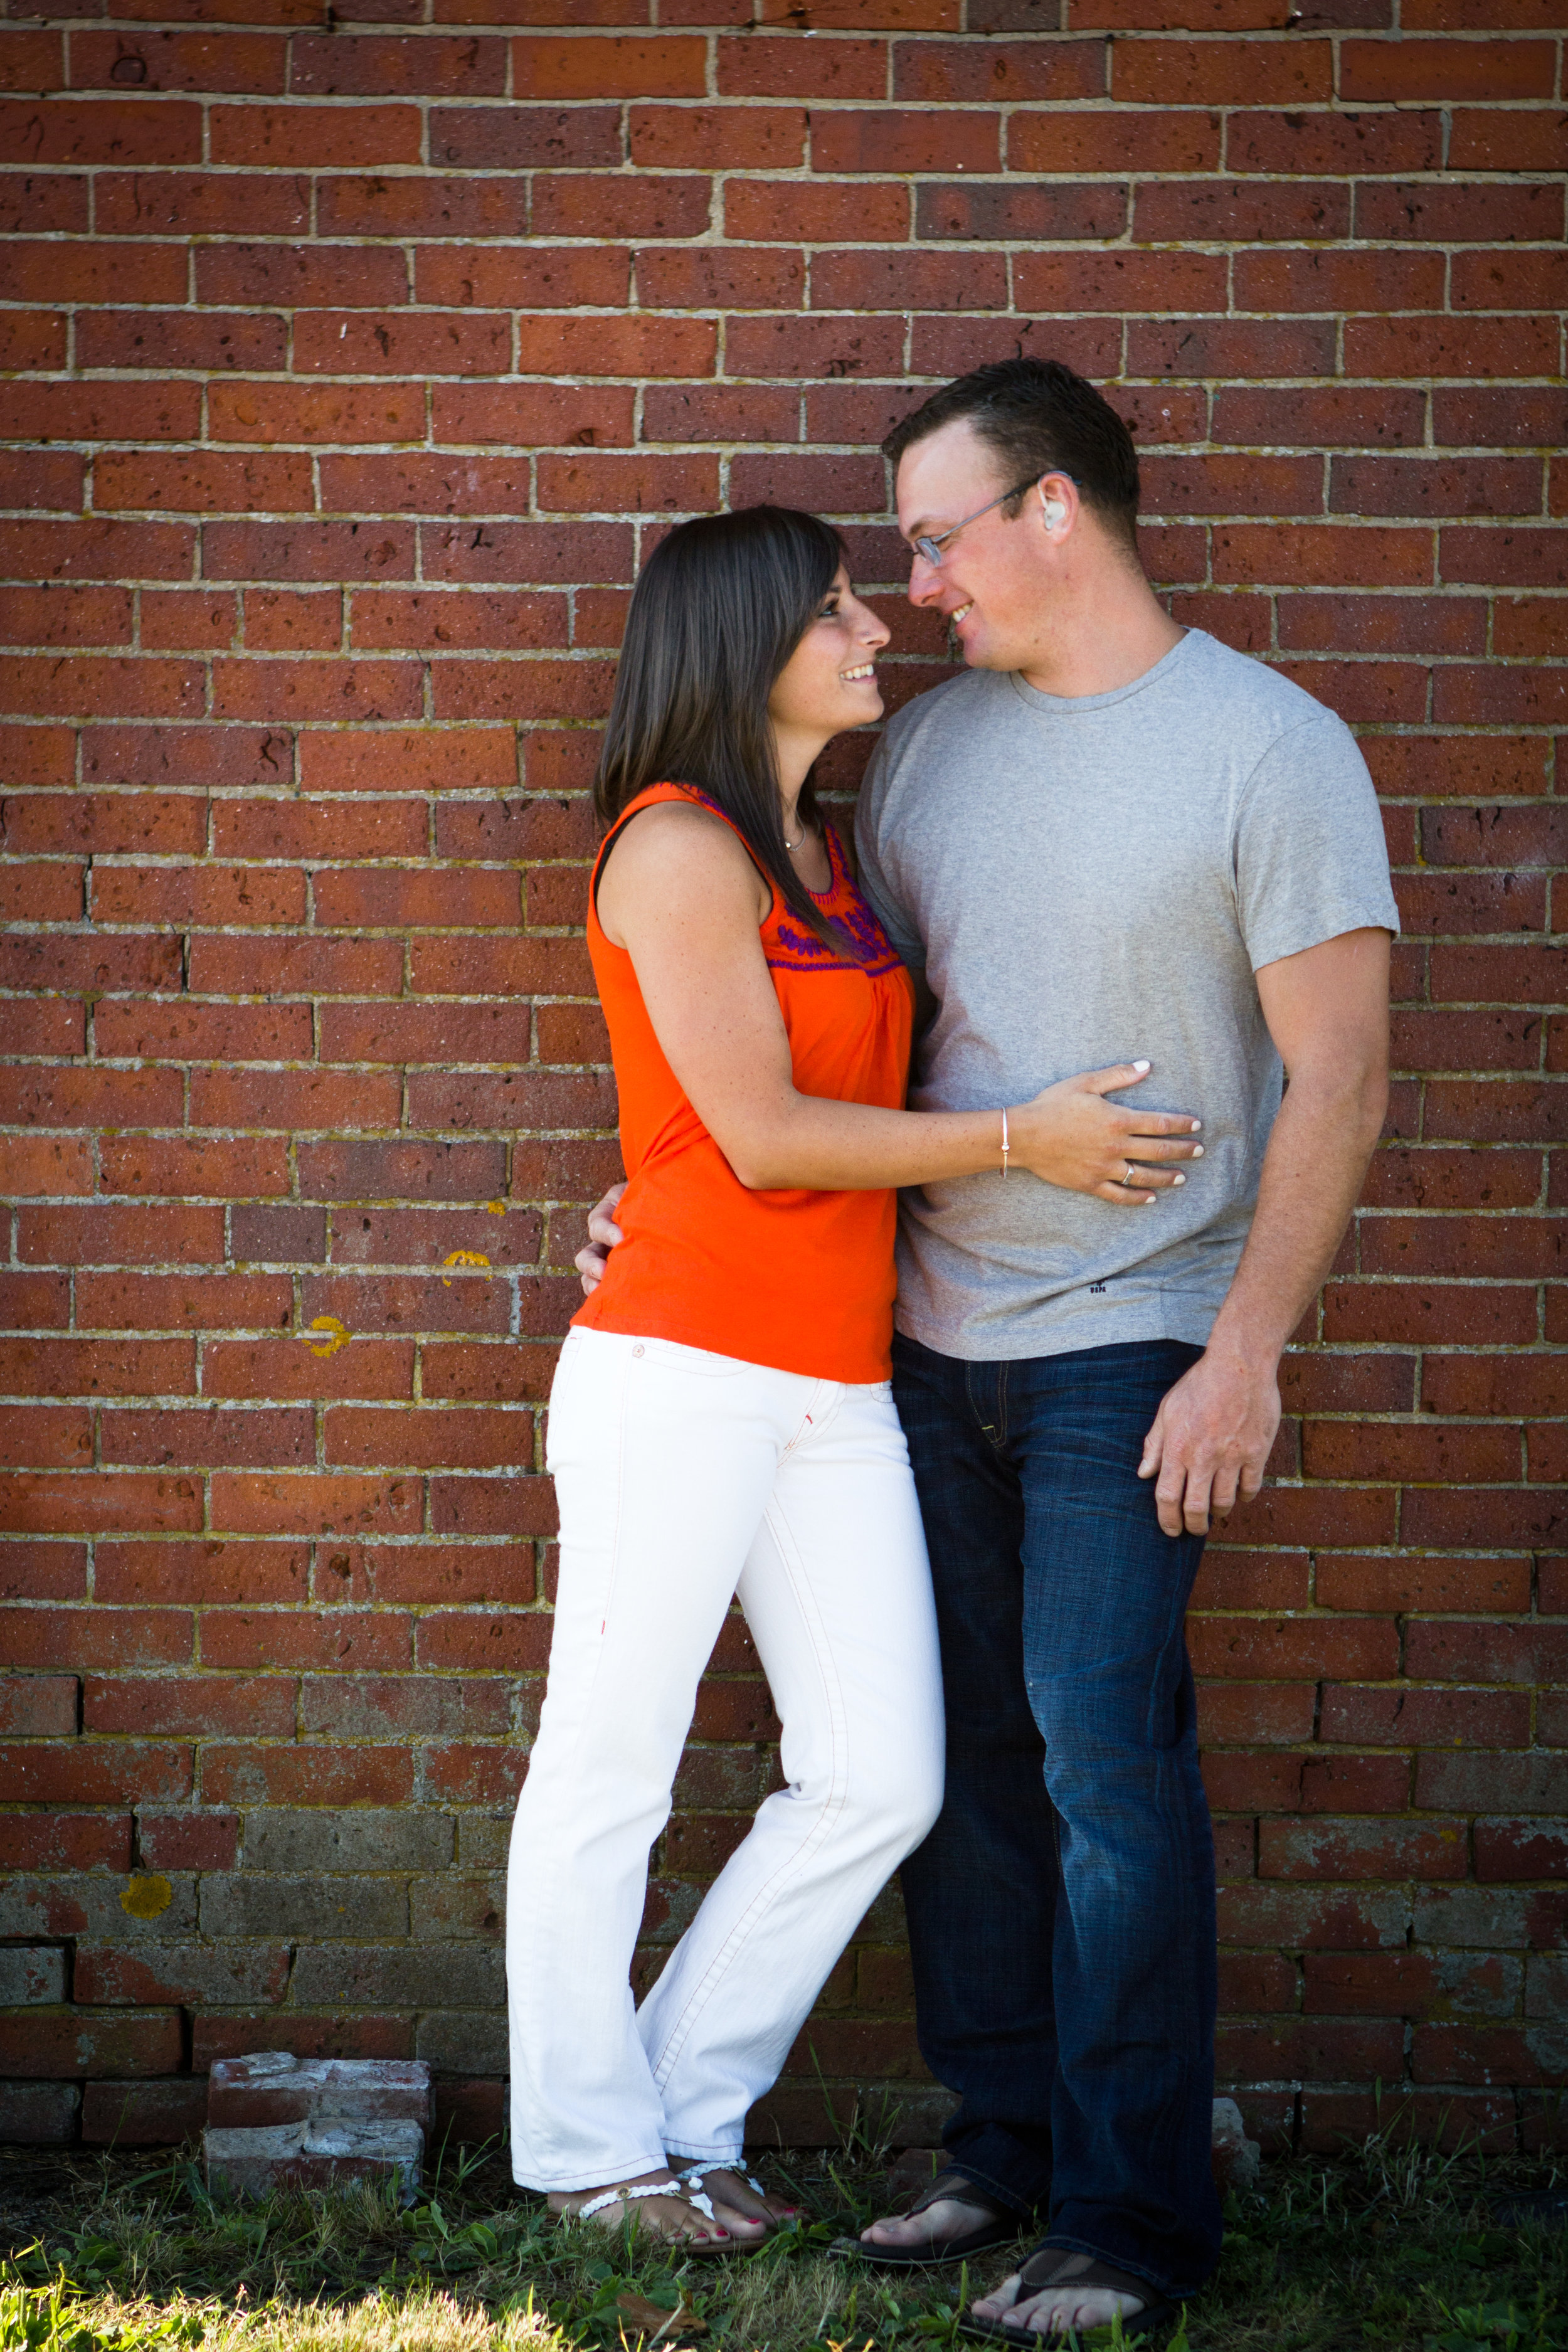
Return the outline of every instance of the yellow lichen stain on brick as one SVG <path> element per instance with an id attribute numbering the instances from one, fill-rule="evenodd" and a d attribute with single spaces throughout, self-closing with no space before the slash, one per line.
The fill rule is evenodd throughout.
<path id="1" fill-rule="evenodd" d="M 491 1262 L 485 1254 L 465 1250 L 458 1250 L 449 1254 L 442 1262 L 445 1266 L 468 1265 L 489 1269 Z M 446 1274 L 442 1277 L 443 1286 L 451 1286 L 451 1276 Z"/>
<path id="2" fill-rule="evenodd" d="M 313 1318 L 309 1328 L 299 1335 L 313 1355 L 319 1358 L 330 1358 L 348 1343 L 353 1334 L 339 1318 L 331 1315 L 321 1315 Z M 311 1340 L 310 1334 L 313 1332 L 323 1334 L 323 1339 L 319 1343 Z"/>
<path id="3" fill-rule="evenodd" d="M 506 1203 L 502 1201 L 492 1201 L 485 1204 L 487 1213 L 499 1216 L 506 1214 Z"/>
<path id="4" fill-rule="evenodd" d="M 120 1897 L 122 1909 L 133 1918 L 151 1920 L 161 1916 L 172 1904 L 174 1892 L 171 1883 L 165 1876 L 155 1874 L 134 1874 Z"/>

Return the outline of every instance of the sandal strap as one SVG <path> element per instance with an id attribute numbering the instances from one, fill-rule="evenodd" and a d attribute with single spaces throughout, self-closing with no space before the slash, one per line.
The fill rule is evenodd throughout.
<path id="1" fill-rule="evenodd" d="M 703 2179 L 713 2172 L 731 2172 L 742 2180 L 755 2194 L 765 2197 L 766 2193 L 761 2182 L 736 2164 L 725 2159 L 716 2159 L 694 2162 L 681 2169 L 678 2177 L 683 2185 L 689 2184 L 699 2190 Z"/>
<path id="2" fill-rule="evenodd" d="M 1005 2209 L 959 2170 L 950 2168 L 942 2172 L 903 2209 L 903 2218 L 913 2218 L 938 2201 L 948 2200 L 963 2202 L 995 2219 L 1008 2218 Z"/>
<path id="3" fill-rule="evenodd" d="M 613 2188 L 599 2194 L 577 2210 L 574 2219 L 587 2219 L 617 2202 L 660 2197 L 673 2197 L 692 2206 L 709 2221 L 716 2221 L 711 2200 L 700 2191 L 687 2192 L 672 2185 L 647 2184 Z"/>
<path id="4" fill-rule="evenodd" d="M 1147 2307 L 1163 2299 L 1160 2291 L 1150 2281 L 1122 2271 L 1093 2256 L 1044 2244 L 1031 2253 L 1019 2273 L 1021 2288 L 1033 2295 L 1053 2286 L 1068 2285 L 1087 2290 L 1108 2291 L 1132 2296 Z"/>

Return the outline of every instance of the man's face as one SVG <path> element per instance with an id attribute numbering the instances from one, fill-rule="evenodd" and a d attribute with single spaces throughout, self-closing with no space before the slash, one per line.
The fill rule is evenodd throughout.
<path id="1" fill-rule="evenodd" d="M 909 593 L 911 604 L 942 613 L 954 628 L 967 666 L 1008 672 L 1026 667 L 1048 631 L 1051 573 L 1041 500 L 1031 489 L 1017 518 L 1009 521 L 999 509 L 970 523 L 944 544 L 939 567 L 914 552 Z M 908 542 L 917 535 L 936 537 L 1012 487 L 1001 475 L 997 459 L 965 419 L 956 419 L 912 446 L 899 463 L 896 493 L 900 530 Z"/>

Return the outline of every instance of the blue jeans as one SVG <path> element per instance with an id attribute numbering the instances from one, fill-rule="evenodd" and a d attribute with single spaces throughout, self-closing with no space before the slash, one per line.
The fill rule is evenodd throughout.
<path id="1" fill-rule="evenodd" d="M 1162 1397 L 1202 1352 L 1180 1341 L 1131 1342 L 1022 1361 L 962 1362 L 900 1338 L 894 1344 L 895 1398 L 909 1443 L 935 1581 L 947 1717 L 946 1794 L 939 1822 L 903 1866 L 921 2054 L 962 2102 L 943 2137 L 952 2163 L 1020 2214 L 1046 2207 L 1047 2243 L 1096 2255 L 1173 2294 L 1192 2293 L 1215 2270 L 1222 2232 L 1210 2167 L 1215 1993 L 1215 1878 L 1211 1830 L 1200 1774 L 1184 1617 L 1204 1541 L 1161 1532 L 1152 1484 L 1136 1478 L 1142 1440 Z"/>

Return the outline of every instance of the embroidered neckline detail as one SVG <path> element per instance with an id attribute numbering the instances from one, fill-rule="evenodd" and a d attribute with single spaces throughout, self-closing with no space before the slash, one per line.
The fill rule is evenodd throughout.
<path id="1" fill-rule="evenodd" d="M 838 953 L 793 915 L 773 886 L 772 908 L 761 929 L 769 969 L 819 972 L 850 970 L 874 979 L 900 970 L 900 961 L 877 915 L 858 887 L 832 837 L 835 828 L 825 823 L 824 836 L 833 877 L 826 893 L 809 892 L 826 918 L 854 943 L 855 955 Z M 712 797 L 695 785 L 672 783 L 671 789 L 702 805 L 735 830 L 730 818 Z"/>

